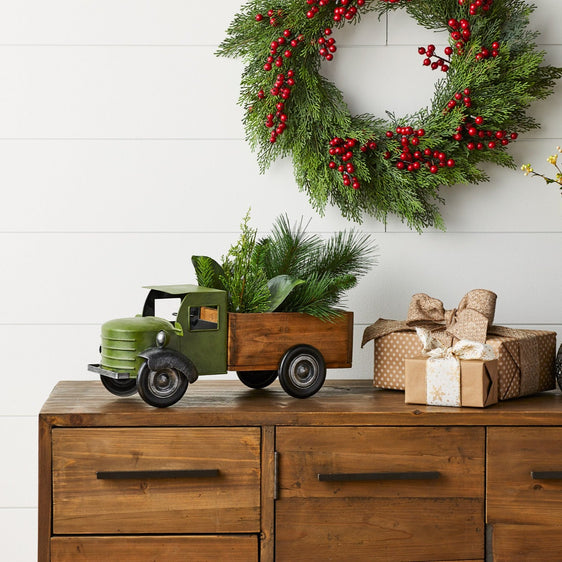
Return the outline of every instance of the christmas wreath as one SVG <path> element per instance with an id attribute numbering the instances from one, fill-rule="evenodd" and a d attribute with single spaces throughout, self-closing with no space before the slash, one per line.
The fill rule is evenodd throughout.
<path id="1" fill-rule="evenodd" d="M 444 227 L 439 211 L 439 188 L 443 185 L 477 183 L 488 178 L 479 165 L 486 160 L 504 166 L 515 167 L 505 148 L 522 132 L 539 126 L 526 112 L 531 102 L 549 96 L 562 69 L 542 64 L 545 53 L 537 50 L 536 33 L 528 30 L 529 15 L 535 7 L 522 0 L 252 0 L 235 17 L 217 55 L 242 58 L 246 65 L 242 76 L 240 102 L 246 110 L 244 120 L 248 142 L 258 151 L 258 161 L 262 172 L 279 156 L 292 156 L 297 185 L 307 192 L 313 206 L 321 213 L 328 203 L 337 205 L 345 217 L 359 221 L 367 214 L 382 220 L 393 213 L 417 230 L 430 226 Z M 424 28 L 448 31 L 449 44 L 442 50 L 433 45 L 419 46 L 420 63 L 439 73 L 430 107 L 400 118 L 389 113 L 386 120 L 369 114 L 352 116 L 339 89 L 320 74 L 320 63 L 337 59 L 336 30 L 347 22 L 358 23 L 362 14 L 373 11 L 381 15 L 403 8 Z"/>

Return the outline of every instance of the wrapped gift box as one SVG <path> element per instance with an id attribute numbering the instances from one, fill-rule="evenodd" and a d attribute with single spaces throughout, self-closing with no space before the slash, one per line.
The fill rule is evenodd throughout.
<path id="1" fill-rule="evenodd" d="M 432 391 L 428 386 L 428 376 L 427 367 L 429 359 L 425 357 L 417 357 L 405 360 L 405 402 L 416 404 L 430 404 L 472 407 L 486 407 L 498 402 L 498 360 L 487 361 L 479 360 L 460 360 L 460 377 L 456 382 L 459 401 L 455 403 L 447 403 L 447 397 L 451 395 L 447 391 L 447 387 L 452 381 L 443 381 L 443 389 L 436 390 L 434 385 Z M 448 358 L 433 360 L 434 361 L 448 361 Z"/>
<path id="2" fill-rule="evenodd" d="M 527 330 L 514 330 L 493 325 L 488 331 L 486 342 L 493 348 L 498 358 L 499 401 L 528 395 L 555 388 L 555 375 L 554 371 L 556 340 L 556 333 L 549 331 Z M 422 355 L 422 345 L 415 331 L 411 329 L 398 331 L 376 338 L 374 344 L 374 386 L 378 388 L 405 390 L 405 360 Z"/>

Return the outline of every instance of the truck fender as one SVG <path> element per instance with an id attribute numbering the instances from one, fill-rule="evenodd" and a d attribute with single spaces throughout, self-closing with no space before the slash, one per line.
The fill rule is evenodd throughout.
<path id="1" fill-rule="evenodd" d="M 197 369 L 191 360 L 179 352 L 171 349 L 154 347 L 147 349 L 138 355 L 147 360 L 150 370 L 156 370 L 165 367 L 170 367 L 183 373 L 187 378 L 189 383 L 194 383 L 198 378 Z"/>

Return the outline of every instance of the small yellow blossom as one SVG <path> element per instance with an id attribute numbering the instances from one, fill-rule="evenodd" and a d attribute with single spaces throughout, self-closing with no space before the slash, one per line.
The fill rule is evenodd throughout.
<path id="1" fill-rule="evenodd" d="M 521 170 L 523 171 L 525 176 L 526 176 L 533 172 L 533 169 L 530 164 L 525 164 L 521 166 Z"/>
<path id="2" fill-rule="evenodd" d="M 553 155 L 552 155 L 547 158 L 547 162 L 553 165 L 556 165 L 558 156 L 557 154 Z"/>

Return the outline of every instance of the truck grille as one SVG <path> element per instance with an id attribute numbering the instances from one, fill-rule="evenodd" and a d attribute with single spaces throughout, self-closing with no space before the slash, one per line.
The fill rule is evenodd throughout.
<path id="1" fill-rule="evenodd" d="M 102 342 L 101 357 L 102 367 L 112 371 L 134 373 L 136 369 L 136 365 L 137 353 L 135 340 L 117 339 L 102 337 Z"/>

